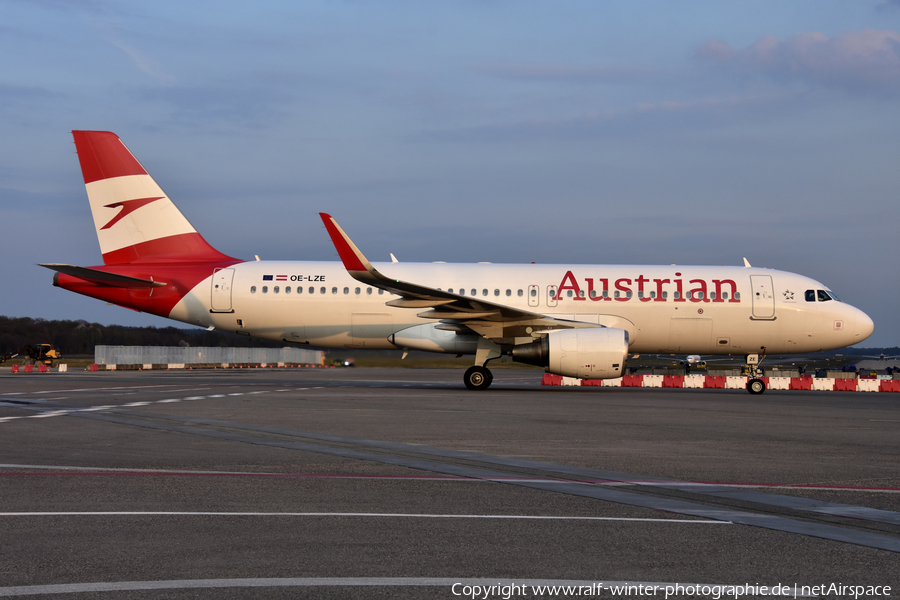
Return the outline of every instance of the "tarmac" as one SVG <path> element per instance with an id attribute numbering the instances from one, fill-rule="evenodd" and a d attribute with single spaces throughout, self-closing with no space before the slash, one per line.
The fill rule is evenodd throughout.
<path id="1" fill-rule="evenodd" d="M 480 393 L 464 389 L 461 370 L 349 368 L 81 372 L 0 376 L 0 597 L 95 598 L 479 598 L 587 596 L 600 597 L 739 597 L 778 594 L 801 597 L 860 597 L 858 585 L 873 597 L 900 596 L 900 395 L 770 390 L 756 397 L 743 390 L 541 387 L 539 370 L 495 370 L 492 388 Z"/>

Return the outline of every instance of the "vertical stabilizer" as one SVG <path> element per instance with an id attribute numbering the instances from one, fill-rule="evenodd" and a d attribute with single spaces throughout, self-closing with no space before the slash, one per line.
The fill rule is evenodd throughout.
<path id="1" fill-rule="evenodd" d="M 103 258 L 105 264 L 177 262 L 217 262 L 234 260 L 216 250 L 205 241 L 116 135 L 112 132 L 94 131 L 72 131 L 74 138 Z"/>

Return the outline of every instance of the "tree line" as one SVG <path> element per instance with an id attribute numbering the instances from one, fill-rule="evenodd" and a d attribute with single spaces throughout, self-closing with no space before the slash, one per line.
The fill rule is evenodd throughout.
<path id="1" fill-rule="evenodd" d="M 15 318 L 0 316 L 0 354 L 17 351 L 25 345 L 50 343 L 64 355 L 93 355 L 95 345 L 158 346 L 249 347 L 281 347 L 285 344 L 230 333 L 200 329 L 181 329 L 174 327 L 129 327 L 117 325 L 103 325 L 82 320 L 48 320 L 27 317 Z"/>

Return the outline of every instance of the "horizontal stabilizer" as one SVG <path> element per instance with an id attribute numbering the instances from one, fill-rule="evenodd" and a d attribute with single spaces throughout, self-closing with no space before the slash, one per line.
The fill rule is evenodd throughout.
<path id="1" fill-rule="evenodd" d="M 91 282 L 112 287 L 135 289 L 145 289 L 157 287 L 165 287 L 167 283 L 111 273 L 94 269 L 65 264 L 40 264 L 38 265 L 46 268 Z"/>

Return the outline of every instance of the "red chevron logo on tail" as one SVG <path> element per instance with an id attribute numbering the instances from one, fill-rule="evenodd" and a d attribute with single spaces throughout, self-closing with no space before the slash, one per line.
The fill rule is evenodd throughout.
<path id="1" fill-rule="evenodd" d="M 113 203 L 105 206 L 105 208 L 111 208 L 122 207 L 122 210 L 112 219 L 100 229 L 103 230 L 108 229 L 114 225 L 127 215 L 148 204 L 165 197 L 152 197 L 148 198 L 136 199 Z"/>

